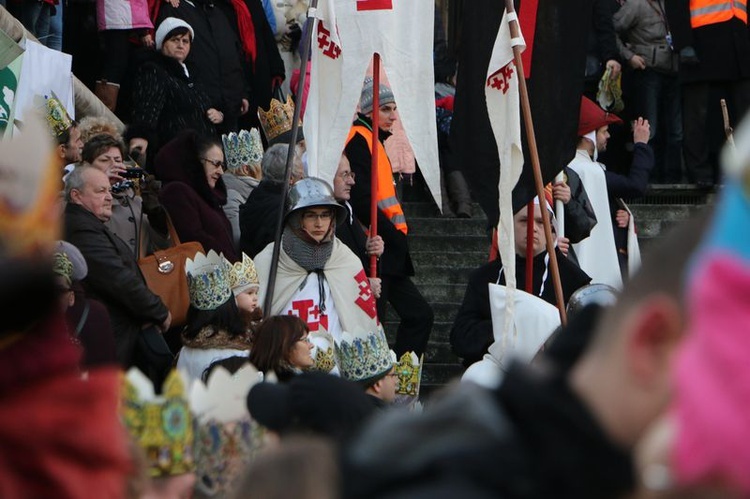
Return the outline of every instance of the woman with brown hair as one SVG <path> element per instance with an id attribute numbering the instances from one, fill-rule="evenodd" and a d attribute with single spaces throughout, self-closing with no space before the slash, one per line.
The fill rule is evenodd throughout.
<path id="1" fill-rule="evenodd" d="M 257 330 L 249 356 L 250 363 L 266 375 L 273 371 L 282 383 L 287 381 L 304 370 L 312 367 L 314 363 L 311 353 L 313 346 L 308 337 L 309 329 L 306 323 L 296 316 L 288 315 L 280 315 L 267 318 Z"/>

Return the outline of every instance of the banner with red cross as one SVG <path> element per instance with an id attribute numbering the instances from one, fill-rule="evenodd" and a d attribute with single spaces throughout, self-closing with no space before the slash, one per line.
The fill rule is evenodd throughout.
<path id="1" fill-rule="evenodd" d="M 515 251 L 512 204 L 512 191 L 518 180 L 523 168 L 523 156 L 521 138 L 520 104 L 518 76 L 514 62 L 513 46 L 526 47 L 522 36 L 512 40 L 509 22 L 511 17 L 515 20 L 515 14 L 510 15 L 505 11 L 498 31 L 487 71 L 485 90 L 487 109 L 501 164 L 498 189 L 499 198 L 498 248 L 505 270 L 506 286 L 511 290 L 515 288 Z M 512 313 L 507 314 L 512 317 Z"/>
<path id="2" fill-rule="evenodd" d="M 314 35 L 311 59 L 310 88 L 304 120 L 304 125 L 309 173 L 332 183 L 349 130 L 355 117 L 366 72 L 375 52 L 381 54 L 382 64 L 395 98 L 399 116 L 424 178 L 439 206 L 441 201 L 434 95 L 433 40 L 434 0 L 320 0 L 315 13 Z"/>

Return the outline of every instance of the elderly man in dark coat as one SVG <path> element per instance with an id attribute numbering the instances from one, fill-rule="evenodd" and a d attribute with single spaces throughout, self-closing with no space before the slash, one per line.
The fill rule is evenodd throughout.
<path id="1" fill-rule="evenodd" d="M 128 245 L 108 230 L 104 223 L 111 217 L 112 203 L 108 175 L 92 167 L 84 166 L 75 168 L 66 180 L 65 193 L 67 204 L 65 210 L 65 239 L 79 248 L 86 261 L 89 271 L 83 283 L 89 296 L 103 302 L 109 311 L 115 336 L 117 360 L 125 367 L 133 365 L 138 338 L 144 328 L 153 325 L 163 332 L 170 328 L 171 314 L 160 298 L 149 290 Z"/>

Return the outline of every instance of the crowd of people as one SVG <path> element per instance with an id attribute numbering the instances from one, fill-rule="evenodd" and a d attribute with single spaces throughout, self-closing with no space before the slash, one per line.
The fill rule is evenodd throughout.
<path id="1" fill-rule="evenodd" d="M 615 14 L 614 0 L 595 0 L 589 81 L 606 82 L 581 97 L 575 155 L 540 200 L 513 198 L 515 275 L 509 275 L 497 249 L 506 242 L 493 233 L 489 261 L 472 272 L 450 335 L 450 345 L 468 368 L 461 382 L 448 387 L 423 410 L 419 401 L 421 373 L 436 314 L 413 280 L 416 271 L 409 249 L 409 223 L 401 203 L 412 174 L 393 165 L 398 103 L 388 85 L 365 78 L 357 111 L 331 183 L 309 175 L 304 136 L 293 124 L 292 76 L 307 10 L 305 1 L 98 0 L 96 10 L 101 40 L 109 55 L 95 83 L 96 95 L 128 125 L 124 130 L 102 116 L 73 121 L 55 95 L 44 96 L 44 116 L 29 120 L 13 139 L 0 143 L 0 155 L 30 163 L 4 166 L 0 196 L 0 297 L 8 316 L 0 332 L 0 497 L 225 497 L 229 498 L 510 497 L 748 497 L 750 454 L 739 444 L 747 432 L 741 409 L 750 381 L 746 373 L 750 241 L 744 228 L 750 221 L 750 123 L 744 123 L 722 159 L 727 175 L 716 209 L 670 234 L 641 262 L 633 215 L 623 200 L 644 195 L 650 182 L 683 182 L 685 173 L 706 187 L 720 180 L 704 136 L 694 128 L 713 86 L 694 69 L 715 63 L 705 52 L 722 28 L 735 37 L 737 71 L 719 76 L 728 85 L 738 117 L 750 104 L 750 44 L 745 3 L 691 0 L 690 39 L 666 0 L 626 0 Z M 472 217 L 471 200 L 459 165 L 452 164 L 449 140 L 456 69 L 436 37 L 436 104 L 443 178 L 450 196 L 445 208 L 458 217 Z M 624 121 L 611 110 L 619 101 L 621 62 L 632 67 L 632 151 L 624 174 L 606 168 L 608 144 Z M 51 46 L 50 20 L 62 14 L 62 3 L 25 1 L 8 6 L 41 41 Z M 390 306 L 400 322 L 390 346 L 383 327 Z M 48 141 L 53 161 L 31 164 Z M 552 221 L 553 244 L 547 245 L 542 214 Z M 567 306 L 570 321 L 562 326 L 556 306 Z"/>

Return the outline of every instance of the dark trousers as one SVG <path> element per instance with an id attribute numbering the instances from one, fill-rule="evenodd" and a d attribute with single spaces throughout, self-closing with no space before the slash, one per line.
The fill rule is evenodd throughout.
<path id="1" fill-rule="evenodd" d="M 682 175 L 682 148 L 683 132 L 681 94 L 678 75 L 661 73 L 650 69 L 634 72 L 637 114 L 650 121 L 651 129 L 650 144 L 655 148 L 656 164 L 651 176 L 652 183 L 680 183 Z"/>
<path id="2" fill-rule="evenodd" d="M 709 131 L 706 126 L 708 121 L 709 106 L 719 106 L 719 102 L 709 102 L 712 91 L 714 85 L 724 87 L 729 98 L 729 106 L 730 116 L 735 126 L 742 118 L 750 107 L 750 80 L 742 80 L 734 82 L 704 82 L 685 84 L 682 89 L 683 97 L 683 115 L 685 164 L 689 176 L 693 176 L 696 182 L 707 184 L 712 184 L 717 181 L 718 169 L 710 161 Z"/>
<path id="3" fill-rule="evenodd" d="M 419 356 L 425 352 L 434 320 L 434 315 L 430 306 L 409 277 L 381 276 L 382 284 L 381 295 L 377 302 L 378 315 L 381 323 L 385 321 L 387 306 L 389 302 L 399 317 L 400 322 L 394 347 L 394 351 L 399 357 L 406 352 L 413 351 Z"/>
<path id="4" fill-rule="evenodd" d="M 120 84 L 127 73 L 131 48 L 130 37 L 133 31 L 129 30 L 105 30 L 100 33 L 104 46 L 105 53 L 103 55 L 101 70 L 101 79 L 111 83 Z"/>

